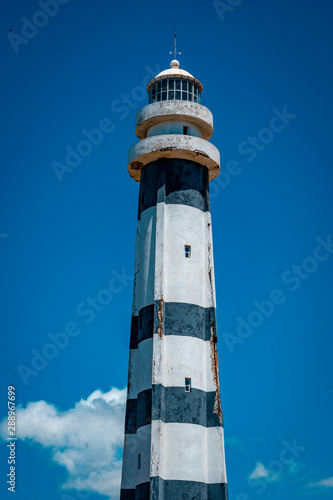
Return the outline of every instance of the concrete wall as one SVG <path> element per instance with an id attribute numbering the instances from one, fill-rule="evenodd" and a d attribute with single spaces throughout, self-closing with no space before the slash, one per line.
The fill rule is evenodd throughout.
<path id="1" fill-rule="evenodd" d="M 183 120 L 175 121 L 176 120 L 170 121 L 166 120 L 150 127 L 147 133 L 148 137 L 157 135 L 166 134 L 184 134 L 183 128 L 184 126 L 188 127 L 187 135 L 195 136 L 202 138 L 202 134 L 200 128 L 194 124 L 188 121 Z"/>
<path id="2" fill-rule="evenodd" d="M 209 209 L 208 173 L 207 167 L 189 161 L 164 159 L 147 165 L 143 170 L 140 188 L 134 289 L 129 368 L 129 383 L 125 430 L 124 460 L 121 498 L 151 498 L 173 500 L 180 487 L 189 494 L 189 498 L 227 499 L 223 433 L 223 417 L 221 409 L 216 344 L 217 338 L 211 216 Z M 191 378 L 191 393 L 185 393 L 185 378 Z M 191 245 L 191 257 L 186 259 L 184 245 Z M 137 455 L 141 453 L 141 468 L 138 470 Z"/>

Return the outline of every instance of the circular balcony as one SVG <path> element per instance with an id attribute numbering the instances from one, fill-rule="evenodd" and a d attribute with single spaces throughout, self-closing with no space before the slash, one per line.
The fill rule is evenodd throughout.
<path id="1" fill-rule="evenodd" d="M 170 134 L 166 135 L 157 135 L 146 138 L 136 143 L 130 148 L 128 156 L 128 170 L 131 177 L 140 183 L 141 170 L 145 165 L 160 158 L 174 158 L 191 160 L 206 166 L 209 171 L 209 180 L 216 178 L 220 172 L 220 154 L 218 149 L 211 143 L 203 139 L 192 136 L 186 136 L 178 134 Z"/>

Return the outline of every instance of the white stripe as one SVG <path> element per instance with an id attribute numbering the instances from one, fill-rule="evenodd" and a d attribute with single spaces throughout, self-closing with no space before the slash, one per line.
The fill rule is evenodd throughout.
<path id="1" fill-rule="evenodd" d="M 210 213 L 202 211 L 196 208 L 187 206 L 167 204 L 168 224 L 166 228 L 166 233 L 170 236 L 166 239 L 165 260 L 165 273 L 167 277 L 165 300 L 168 302 L 185 302 L 198 305 L 204 307 L 212 307 L 209 283 L 207 250 L 208 248 L 208 222 L 210 222 Z M 186 259 L 184 245 L 191 245 L 191 257 Z"/>
<path id="2" fill-rule="evenodd" d="M 156 246 L 155 269 L 155 281 L 154 298 L 157 300 L 161 299 L 162 296 L 165 301 L 164 295 L 165 279 L 165 265 L 166 239 L 169 237 L 165 230 L 166 221 L 167 213 L 167 205 L 164 203 L 158 203 L 156 207 Z"/>
<path id="3" fill-rule="evenodd" d="M 130 349 L 129 368 L 129 378 L 128 399 L 136 399 L 139 392 L 152 388 L 152 377 L 153 355 L 153 338 L 150 338 L 143 341 L 139 344 L 137 349 Z"/>
<path id="4" fill-rule="evenodd" d="M 163 301 L 189 303 L 205 307 L 211 307 L 215 305 L 215 287 L 211 230 L 211 217 L 209 212 L 203 212 L 196 208 L 184 205 L 158 203 L 157 205 L 146 210 L 141 214 L 141 219 L 138 223 L 138 242 L 136 248 L 135 286 L 133 302 L 133 311 L 137 316 L 140 309 L 163 297 Z M 191 245 L 191 258 L 185 258 L 185 245 Z"/>
<path id="5" fill-rule="evenodd" d="M 137 291 L 134 300 L 133 310 L 137 316 L 140 309 L 148 305 L 153 304 L 154 300 L 155 265 L 156 224 L 156 205 L 144 211 L 141 215 L 141 219 L 138 223 L 138 227 L 137 231 L 139 242 L 136 251 L 139 255 L 138 260 L 138 266 L 136 270 L 136 289 Z"/>
<path id="6" fill-rule="evenodd" d="M 153 380 L 153 384 L 161 384 L 167 387 L 184 387 L 185 382 L 185 378 L 191 378 L 191 383 L 192 387 L 206 392 L 216 391 L 211 363 L 211 349 L 210 342 L 189 336 L 165 335 L 161 338 L 158 334 L 154 334 L 154 347 Z"/>
<path id="7" fill-rule="evenodd" d="M 219 427 L 208 428 L 192 424 L 188 424 L 170 423 L 166 424 L 160 421 L 152 421 L 152 427 L 151 466 L 150 471 L 150 475 L 154 477 L 158 476 L 165 480 L 175 480 L 198 481 L 211 484 L 226 482 L 226 479 L 223 438 L 223 428 Z"/>
<path id="8" fill-rule="evenodd" d="M 137 434 L 129 434 L 125 435 L 122 480 L 121 488 L 126 489 L 131 489 L 144 482 L 148 482 L 150 479 L 150 459 L 151 437 L 151 425 L 148 425 L 138 429 Z M 138 468 L 138 454 L 141 453 L 141 469 Z"/>

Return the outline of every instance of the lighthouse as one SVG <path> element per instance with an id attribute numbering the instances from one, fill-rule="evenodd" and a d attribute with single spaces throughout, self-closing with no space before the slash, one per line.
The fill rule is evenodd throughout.
<path id="1" fill-rule="evenodd" d="M 220 174 L 219 151 L 209 140 L 213 133 L 213 114 L 201 103 L 202 83 L 188 72 L 181 68 L 176 56 L 168 69 L 160 73 L 147 84 L 149 103 L 136 114 L 136 133 L 139 140 L 129 150 L 128 170 L 131 177 L 140 184 L 135 257 L 135 271 L 131 328 L 123 463 L 120 500 L 228 500 L 225 463 L 223 415 L 221 406 L 217 347 L 216 309 L 211 217 L 209 195 L 209 182 Z"/>

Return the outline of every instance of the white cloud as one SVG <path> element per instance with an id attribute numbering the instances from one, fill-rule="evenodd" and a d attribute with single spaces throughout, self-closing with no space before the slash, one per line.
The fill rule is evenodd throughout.
<path id="1" fill-rule="evenodd" d="M 316 487 L 333 488 L 333 477 L 332 477 L 316 482 L 311 482 L 307 485 L 310 487 Z"/>
<path id="2" fill-rule="evenodd" d="M 32 402 L 27 404 L 26 408 L 18 407 L 16 416 L 17 426 L 17 437 L 32 443 L 38 443 L 47 448 L 51 449 L 52 459 L 68 470 L 68 479 L 62 488 L 72 488 L 80 490 L 88 490 L 106 495 L 113 499 L 119 498 L 121 467 L 121 452 L 123 444 L 124 430 L 124 418 L 126 398 L 126 389 L 120 390 L 113 388 L 108 392 L 103 394 L 100 390 L 94 391 L 86 400 L 82 399 L 73 408 L 66 411 L 59 411 L 55 406 L 44 401 Z M 0 425 L 0 435 L 5 439 L 7 435 L 7 421 L 3 420 Z"/>
<path id="3" fill-rule="evenodd" d="M 249 479 L 259 479 L 264 477 L 269 478 L 270 474 L 269 470 L 265 468 L 265 466 L 259 462 L 257 462 L 256 467 L 252 473 L 250 474 Z"/>

